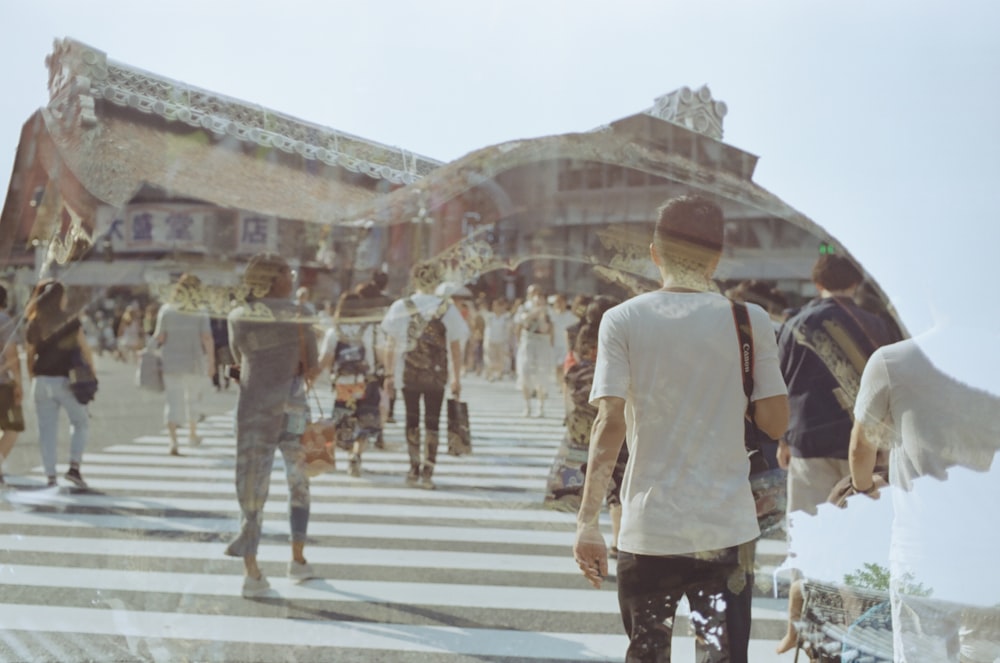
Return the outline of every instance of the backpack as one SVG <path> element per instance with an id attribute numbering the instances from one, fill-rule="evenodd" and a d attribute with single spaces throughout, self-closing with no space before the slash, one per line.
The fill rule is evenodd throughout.
<path id="1" fill-rule="evenodd" d="M 344 338 L 338 333 L 338 341 L 335 347 L 333 357 L 333 373 L 335 377 L 365 375 L 369 372 L 369 367 L 366 361 L 366 352 L 363 340 L 364 328 L 355 338 Z"/>
<path id="2" fill-rule="evenodd" d="M 409 322 L 407 332 L 407 349 L 404 355 L 403 388 L 425 391 L 445 390 L 448 378 L 448 347 L 446 329 L 442 319 L 447 311 L 449 303 L 444 299 L 430 319 L 423 319 L 411 297 L 404 301 L 409 314 Z"/>

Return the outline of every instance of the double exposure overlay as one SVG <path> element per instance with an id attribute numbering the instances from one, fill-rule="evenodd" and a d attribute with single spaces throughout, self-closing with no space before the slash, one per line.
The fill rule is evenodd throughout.
<path id="1" fill-rule="evenodd" d="M 447 162 L 175 79 L 170 71 L 149 72 L 74 37 L 57 38 L 47 59 L 48 102 L 24 120 L 0 221 L 0 478 L 0 661 L 619 661 L 1000 661 L 1000 575 L 993 571 L 1000 435 L 995 329 L 948 319 L 930 332 L 914 329 L 850 246 L 754 179 L 760 157 L 727 140 L 725 123 L 738 114 L 701 83 L 664 91 L 649 104 L 588 130 L 501 142 Z"/>

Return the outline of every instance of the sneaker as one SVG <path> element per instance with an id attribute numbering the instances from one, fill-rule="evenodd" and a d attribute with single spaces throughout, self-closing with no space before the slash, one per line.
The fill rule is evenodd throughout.
<path id="1" fill-rule="evenodd" d="M 410 487 L 418 487 L 420 484 L 420 480 L 419 476 L 415 473 L 412 472 L 407 474 L 406 481 L 406 485 Z"/>
<path id="2" fill-rule="evenodd" d="M 179 450 L 179 447 L 175 446 L 171 446 L 169 450 L 169 455 L 174 456 L 181 456 L 181 454 Z"/>
<path id="3" fill-rule="evenodd" d="M 430 476 L 425 476 L 420 479 L 420 488 L 427 490 L 435 490 L 436 487 L 432 480 Z"/>
<path id="4" fill-rule="evenodd" d="M 385 422 L 389 424 L 394 424 L 396 423 L 396 419 L 392 415 L 388 415 L 385 421 Z"/>
<path id="5" fill-rule="evenodd" d="M 349 464 L 348 472 L 351 477 L 361 477 L 361 457 L 355 454 L 350 457 Z"/>
<path id="6" fill-rule="evenodd" d="M 58 485 L 57 478 L 54 476 L 50 476 L 48 477 L 47 478 L 47 487 L 57 487 Z"/>
<path id="7" fill-rule="evenodd" d="M 288 576 L 289 578 L 300 582 L 312 579 L 315 579 L 319 577 L 315 572 L 312 566 L 307 562 L 298 562 L 293 560 L 288 563 Z"/>
<path id="8" fill-rule="evenodd" d="M 78 468 L 72 467 L 65 473 L 65 478 L 80 488 L 86 489 L 88 486 L 81 475 Z"/>
<path id="9" fill-rule="evenodd" d="M 202 443 L 202 438 L 199 436 L 196 436 L 189 438 L 189 443 L 191 447 L 199 447 Z"/>
<path id="10" fill-rule="evenodd" d="M 530 407 L 525 407 L 523 411 L 522 410 L 522 415 L 525 417 L 531 417 L 532 415 L 532 411 Z"/>
<path id="11" fill-rule="evenodd" d="M 256 598 L 266 595 L 270 590 L 270 586 L 265 576 L 262 574 L 260 578 L 253 578 L 249 576 L 245 576 L 241 595 L 245 598 Z"/>

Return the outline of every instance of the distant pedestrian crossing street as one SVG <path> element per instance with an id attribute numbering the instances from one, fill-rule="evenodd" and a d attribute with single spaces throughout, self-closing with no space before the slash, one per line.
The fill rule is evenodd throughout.
<path id="1" fill-rule="evenodd" d="M 273 588 L 264 599 L 241 599 L 242 562 L 222 554 L 239 525 L 234 486 L 235 449 L 232 415 L 213 416 L 201 425 L 203 444 L 168 457 L 166 435 L 147 435 L 87 453 L 83 469 L 93 491 L 35 489 L 29 484 L 40 476 L 11 478 L 21 489 L 6 492 L 0 511 L 0 661 L 150 660 L 263 661 L 619 661 L 628 645 L 622 631 L 613 581 L 597 592 L 587 585 L 572 558 L 575 516 L 542 507 L 546 476 L 563 433 L 560 410 L 543 419 L 520 417 L 521 400 L 513 385 L 469 379 L 463 384 L 473 431 L 473 454 L 459 457 L 440 454 L 433 492 L 404 486 L 408 464 L 401 423 L 386 427 L 386 450 L 367 450 L 360 479 L 347 476 L 347 455 L 338 451 L 338 471 L 313 479 L 307 558 L 323 579 L 297 584 L 285 577 L 288 555 L 287 490 L 279 453 L 276 459 L 258 559 Z M 755 648 L 769 653 L 784 616 L 775 608 L 755 607 Z M 677 637 L 674 661 L 691 660 L 690 638 Z M 330 394 L 320 394 L 327 409 Z"/>

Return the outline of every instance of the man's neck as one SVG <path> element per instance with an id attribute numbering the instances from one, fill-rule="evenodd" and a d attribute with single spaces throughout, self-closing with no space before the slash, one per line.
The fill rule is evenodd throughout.
<path id="1" fill-rule="evenodd" d="M 853 298 L 855 291 L 855 287 L 839 290 L 830 290 L 823 288 L 819 288 L 819 295 L 821 299 L 837 297 Z"/>

